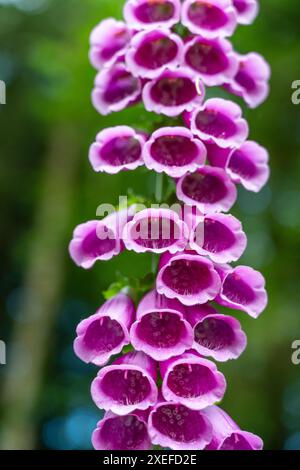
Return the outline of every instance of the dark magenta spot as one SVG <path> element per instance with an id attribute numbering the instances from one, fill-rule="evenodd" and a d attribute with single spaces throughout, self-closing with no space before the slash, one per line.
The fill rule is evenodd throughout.
<path id="1" fill-rule="evenodd" d="M 113 73 L 108 84 L 104 93 L 104 100 L 108 103 L 113 104 L 123 100 L 135 93 L 138 89 L 139 82 L 137 78 L 133 77 L 130 73 L 124 70 L 118 70 Z"/>
<path id="2" fill-rule="evenodd" d="M 101 440 L 105 442 L 106 448 L 108 450 L 131 450 L 138 449 L 143 446 L 144 442 L 148 442 L 149 439 L 146 424 L 133 415 L 126 416 L 119 416 L 106 420 L 100 432 Z"/>
<path id="3" fill-rule="evenodd" d="M 176 43 L 171 39 L 167 37 L 163 36 L 157 32 L 153 32 L 151 37 L 147 37 L 144 41 L 144 43 L 140 45 L 135 55 L 135 60 L 137 64 L 151 70 L 154 70 L 174 60 L 178 52 L 178 48 Z"/>
<path id="4" fill-rule="evenodd" d="M 168 348 L 175 347 L 181 340 L 185 332 L 185 325 L 177 314 L 170 312 L 153 312 L 142 317 L 137 329 L 137 335 L 146 343 L 153 347 L 160 348 Z"/>
<path id="5" fill-rule="evenodd" d="M 101 158 L 105 161 L 111 165 L 115 166 L 119 166 L 132 163 L 136 161 L 140 158 L 141 154 L 141 145 L 139 141 L 135 138 L 131 136 L 117 137 L 107 142 L 101 149 Z"/>
<path id="6" fill-rule="evenodd" d="M 145 400 L 149 395 L 151 388 L 148 380 L 140 371 L 132 370 L 112 370 L 106 373 L 101 382 L 101 388 L 106 395 L 110 397 L 118 403 L 124 405 L 132 405 L 137 404 Z"/>
<path id="7" fill-rule="evenodd" d="M 157 80 L 151 90 L 151 94 L 152 98 L 155 102 L 159 103 L 164 106 L 179 106 L 190 102 L 197 97 L 197 91 L 195 86 L 191 79 L 184 77 L 173 77 L 163 77 Z"/>
<path id="8" fill-rule="evenodd" d="M 153 159 L 160 163 L 164 165 L 171 166 L 184 166 L 194 161 L 198 154 L 198 149 L 195 143 L 189 138 L 185 136 L 173 135 L 166 136 L 157 137 L 151 147 L 151 155 Z"/>
<path id="9" fill-rule="evenodd" d="M 223 295 L 232 302 L 238 304 L 246 306 L 253 302 L 255 299 L 255 293 L 251 287 L 236 273 L 232 273 L 227 276 L 223 285 Z"/>
<path id="10" fill-rule="evenodd" d="M 182 184 L 182 190 L 185 195 L 191 199 L 200 203 L 207 204 L 214 204 L 219 201 L 226 197 L 227 193 L 227 189 L 222 179 L 214 175 L 206 174 L 201 174 L 199 171 L 198 173 L 190 174 L 185 177 Z"/>
<path id="11" fill-rule="evenodd" d="M 212 276 L 208 267 L 207 266 L 196 261 L 188 260 L 174 260 L 170 266 L 165 269 L 162 278 L 164 284 L 180 295 L 194 295 L 202 291 L 206 288 L 210 286 L 212 280 Z"/>
<path id="12" fill-rule="evenodd" d="M 196 119 L 196 125 L 199 130 L 204 133 L 213 137 L 226 139 L 231 137 L 236 134 L 237 129 L 234 121 L 225 115 L 220 112 L 210 109 L 206 109 L 198 113 Z"/>
<path id="13" fill-rule="evenodd" d="M 211 317 L 203 320 L 205 321 L 199 323 L 195 328 L 194 332 L 195 338 L 196 343 L 205 348 L 214 351 L 219 351 L 226 348 L 231 346 L 235 339 L 234 333 L 231 327 L 227 323 L 220 319 L 216 319 Z"/>
<path id="14" fill-rule="evenodd" d="M 226 56 L 223 52 L 219 47 L 204 39 L 198 41 L 187 50 L 186 57 L 187 64 L 194 69 L 201 73 L 209 75 L 214 75 L 220 73 L 225 70 L 228 66 L 228 60 Z"/>
<path id="15" fill-rule="evenodd" d="M 228 19 L 227 15 L 223 12 L 221 8 L 204 1 L 195 1 L 190 7 L 188 11 L 188 16 L 191 22 L 201 28 L 213 31 L 222 27 L 227 23 Z"/>
<path id="16" fill-rule="evenodd" d="M 124 339 L 124 333 L 122 328 L 120 324 L 115 320 L 113 320 L 108 317 L 103 317 L 91 323 L 88 327 L 84 336 L 83 341 L 84 347 L 88 349 L 91 352 L 95 353 L 95 355 L 104 353 L 109 352 L 117 347 Z"/>
<path id="17" fill-rule="evenodd" d="M 213 372 L 207 367 L 197 364 L 181 364 L 174 367 L 173 371 L 168 375 L 167 385 L 173 393 L 179 397 L 188 398 L 195 398 L 200 397 L 208 393 L 215 388 L 217 384 Z"/>
<path id="18" fill-rule="evenodd" d="M 146 0 L 135 8 L 135 15 L 138 20 L 144 23 L 148 23 L 168 21 L 173 17 L 175 10 L 174 4 L 172 2 L 165 0 Z"/>
<path id="19" fill-rule="evenodd" d="M 210 218 L 206 218 L 204 224 L 204 243 L 203 248 L 207 251 L 213 253 L 218 253 L 230 248 L 234 245 L 236 240 L 235 236 L 231 230 L 224 224 L 220 222 Z"/>

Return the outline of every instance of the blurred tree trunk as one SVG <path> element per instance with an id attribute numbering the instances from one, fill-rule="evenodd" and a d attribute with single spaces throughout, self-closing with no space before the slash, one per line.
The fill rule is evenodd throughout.
<path id="1" fill-rule="evenodd" d="M 47 353 L 51 348 L 51 340 L 55 334 L 55 322 L 65 276 L 65 263 L 67 255 L 67 243 L 69 236 L 68 232 L 72 207 L 72 196 L 74 189 L 79 150 L 75 132 L 66 125 L 61 125 L 53 131 L 48 154 L 46 158 L 43 180 L 42 192 L 37 208 L 35 224 L 32 230 L 32 236 L 28 256 L 28 264 L 25 269 L 24 280 L 24 295 L 19 313 L 21 321 L 17 321 L 11 336 L 7 363 L 8 370 L 3 385 L 3 407 L 1 449 L 34 449 L 36 442 L 36 425 L 35 408 L 38 402 L 47 358 Z M 23 359 L 29 357 L 28 363 L 22 367 Z"/>

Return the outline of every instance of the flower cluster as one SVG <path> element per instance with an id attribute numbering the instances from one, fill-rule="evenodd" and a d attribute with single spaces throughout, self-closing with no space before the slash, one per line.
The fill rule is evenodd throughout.
<path id="1" fill-rule="evenodd" d="M 218 311 L 218 306 L 239 310 L 256 319 L 268 305 L 264 276 L 250 267 L 230 264 L 239 260 L 246 248 L 247 238 L 240 221 L 229 212 L 237 200 L 237 184 L 253 192 L 259 192 L 269 179 L 268 151 L 255 142 L 248 140 L 249 128 L 239 105 L 227 99 L 213 98 L 205 100 L 206 88 L 218 86 L 242 98 L 249 107 L 257 107 L 268 95 L 270 70 L 263 58 L 257 52 L 244 55 L 236 53 L 228 39 L 239 24 L 251 24 L 258 12 L 257 0 L 127 0 L 124 9 L 125 22 L 108 19 L 101 22 L 91 33 L 90 61 L 98 71 L 92 96 L 93 105 L 103 116 L 142 101 L 146 110 L 168 117 L 168 126 L 153 130 L 152 134 L 123 125 L 100 131 L 90 149 L 89 158 L 94 171 L 113 174 L 143 166 L 174 178 L 179 203 L 177 209 L 131 207 L 114 212 L 102 220 L 89 221 L 77 227 L 70 245 L 70 255 L 78 266 L 89 269 L 98 261 L 108 260 L 126 249 L 139 253 L 148 252 L 160 255 L 155 285 L 136 305 L 127 292 L 121 292 L 108 300 L 96 313 L 79 323 L 74 348 L 78 358 L 101 368 L 90 389 L 95 405 L 107 412 L 91 437 L 95 449 L 120 450 L 147 450 L 153 445 L 174 449 L 259 450 L 264 446 L 260 438 L 239 428 L 225 412 L 217 406 L 226 392 L 226 380 L 213 361 L 222 362 L 238 358 L 246 348 L 247 339 L 239 321 Z"/>

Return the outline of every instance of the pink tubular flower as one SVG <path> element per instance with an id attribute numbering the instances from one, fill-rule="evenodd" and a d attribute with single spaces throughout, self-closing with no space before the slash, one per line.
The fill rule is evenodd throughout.
<path id="1" fill-rule="evenodd" d="M 98 260 L 105 261 L 109 260 L 120 253 L 123 249 L 123 244 L 121 239 L 122 231 L 127 222 L 131 220 L 135 211 L 134 205 L 131 208 L 115 212 L 100 221 L 94 220 L 80 225 L 75 229 L 72 240 L 69 246 L 70 256 L 77 265 L 86 269 L 90 269 Z"/>
<path id="2" fill-rule="evenodd" d="M 252 23 L 258 15 L 259 9 L 258 1 L 256 0 L 233 0 L 233 5 L 237 13 L 237 19 L 238 23 L 245 25 L 248 25 Z"/>
<path id="3" fill-rule="evenodd" d="M 230 147 L 237 147 L 243 143 L 247 138 L 249 133 L 249 128 L 246 120 L 242 118 L 242 110 L 238 105 L 230 101 L 219 98 L 214 98 L 206 101 L 200 109 L 198 108 L 191 114 L 191 131 L 202 140 L 209 143 L 215 143 L 221 147 L 225 148 Z"/>
<path id="4" fill-rule="evenodd" d="M 230 210 L 236 201 L 237 197 L 237 190 L 235 185 L 227 174 L 223 169 L 206 166 L 199 169 L 194 173 L 183 176 L 177 183 L 177 195 L 178 199 L 186 204 L 194 205 L 204 214 L 208 214 L 218 212 L 226 212 Z"/>
<path id="5" fill-rule="evenodd" d="M 128 27 L 124 22 L 115 20 L 112 17 L 104 20 L 93 29 L 90 38 L 90 43 L 91 47 L 89 56 L 92 64 L 96 69 L 101 69 L 104 65 L 106 66 L 110 65 L 118 58 L 123 55 L 127 48 L 132 37 L 132 33 Z"/>
<path id="6" fill-rule="evenodd" d="M 101 369 L 92 384 L 91 389 L 92 398 L 98 407 L 107 411 L 111 411 L 119 415 L 128 415 L 136 409 L 145 410 L 156 404 L 158 396 L 158 392 L 156 384 L 157 377 L 156 362 L 152 359 L 142 352 L 133 352 L 119 358 L 111 365 Z"/>
<path id="7" fill-rule="evenodd" d="M 227 161 L 226 170 L 232 179 L 234 181 L 243 185 L 248 191 L 259 192 L 264 187 L 268 180 L 270 175 L 270 171 L 268 163 L 269 159 L 269 155 L 266 149 L 255 142 L 251 141 L 247 141 L 238 149 L 232 151 Z"/>
<path id="8" fill-rule="evenodd" d="M 133 76 L 126 68 L 122 62 L 116 62 L 110 68 L 105 68 L 97 74 L 95 81 L 95 86 L 92 95 L 92 101 L 94 106 L 99 113 L 103 115 L 107 115 L 113 112 L 121 111 L 138 100 L 141 94 L 142 86 L 139 78 Z"/>
<path id="9" fill-rule="evenodd" d="M 263 442 L 260 437 L 246 431 L 242 431 L 224 410 L 216 406 L 212 406 L 203 411 L 205 415 L 211 423 L 213 428 L 213 438 L 211 442 L 207 447 L 206 450 L 235 451 L 259 451 L 263 449 Z"/>
<path id="10" fill-rule="evenodd" d="M 247 245 L 247 238 L 243 230 L 241 222 L 233 216 L 228 214 L 211 214 L 199 220 L 199 225 L 202 226 L 204 222 L 204 241 L 202 247 L 199 243 L 197 235 L 198 233 L 198 228 L 195 229 L 196 238 L 192 238 L 190 245 L 191 249 L 195 250 L 198 254 L 208 256 L 216 263 L 224 264 L 236 261 L 241 257 L 245 250 Z"/>
<path id="11" fill-rule="evenodd" d="M 226 89 L 237 96 L 241 96 L 250 108 L 255 108 L 265 101 L 269 93 L 269 82 L 271 73 L 269 65 L 262 56 L 253 52 L 243 56 L 237 54 L 239 61 L 239 66 L 238 71 L 234 78 L 225 85 Z"/>
<path id="12" fill-rule="evenodd" d="M 215 360 L 221 362 L 225 362 L 229 360 L 236 359 L 243 353 L 247 345 L 247 338 L 245 334 L 242 330 L 239 321 L 232 317 L 219 314 L 210 304 L 191 307 L 187 309 L 186 317 L 193 328 L 194 332 L 194 338 L 193 349 L 203 356 L 207 357 L 211 357 Z"/>
<path id="13" fill-rule="evenodd" d="M 146 140 L 145 136 L 138 133 L 133 129 L 127 126 L 117 126 L 115 127 L 105 129 L 97 135 L 96 140 L 90 148 L 89 157 L 93 169 L 97 172 L 104 172 L 112 174 L 115 174 L 123 170 L 134 170 L 139 166 L 143 165 L 142 150 Z"/>
<path id="14" fill-rule="evenodd" d="M 138 30 L 142 29 L 163 27 L 170 28 L 180 21 L 180 16 L 181 4 L 180 0 L 127 0 L 124 9 L 124 16 L 127 23 L 131 25 L 132 28 Z"/>
<path id="15" fill-rule="evenodd" d="M 227 173 L 235 183 L 243 185 L 245 189 L 255 192 L 259 192 L 265 185 L 269 179 L 270 171 L 268 161 L 269 163 L 269 155 L 266 149 L 253 141 L 246 141 L 237 149 L 223 149 L 214 144 L 207 145 L 208 155 L 208 159 L 211 165 L 224 168 Z"/>
<path id="16" fill-rule="evenodd" d="M 196 36 L 185 45 L 184 54 L 184 62 L 186 66 L 192 69 L 194 73 L 196 72 L 207 86 L 213 86 L 222 85 L 232 79 L 236 74 L 238 70 L 238 60 L 230 42 L 223 38 L 208 39 L 200 36 Z"/>
<path id="17" fill-rule="evenodd" d="M 170 176 L 176 178 L 183 176 L 187 171 L 192 172 L 204 164 L 206 159 L 206 149 L 200 140 L 194 138 L 192 132 L 184 127 L 167 127 L 156 130 L 145 145 L 143 151 L 143 159 L 148 169 L 154 170 L 158 173 L 164 172 Z"/>
<path id="18" fill-rule="evenodd" d="M 168 299 L 160 295 L 155 291 L 150 291 L 142 300 L 139 305 L 137 312 L 137 320 L 132 326 L 130 333 L 131 341 L 134 348 L 138 351 L 143 351 L 155 360 L 160 361 L 170 359 L 171 357 L 179 355 L 191 348 L 193 341 L 193 332 L 191 326 L 184 318 L 184 308 L 178 301 Z"/>
<path id="19" fill-rule="evenodd" d="M 167 29 L 156 29 L 148 31 L 142 31 L 134 36 L 131 42 L 130 47 L 127 52 L 125 60 L 128 68 L 134 76 L 139 76 L 145 78 L 155 78 L 163 72 L 166 66 L 176 66 L 180 64 L 183 56 L 183 43 L 180 37 L 176 34 L 172 33 Z"/>
<path id="20" fill-rule="evenodd" d="M 261 273 L 247 266 L 239 266 L 225 271 L 224 271 L 221 291 L 220 295 L 216 298 L 216 302 L 224 306 L 245 312 L 250 316 L 257 319 L 261 313 L 265 310 L 268 302 L 268 298 L 265 286 L 265 280 Z"/>
<path id="21" fill-rule="evenodd" d="M 163 253 L 168 251 L 174 253 L 184 250 L 188 242 L 189 230 L 187 226 L 179 217 L 176 212 L 168 209 L 146 209 L 136 214 L 131 222 L 124 227 L 122 238 L 128 250 L 132 250 L 138 253 L 150 252 L 157 253 Z"/>
<path id="22" fill-rule="evenodd" d="M 126 295 L 121 293 L 108 301 L 98 310 L 96 314 L 82 321 L 77 328 L 77 337 L 74 343 L 74 350 L 77 356 L 86 363 L 92 363 L 98 366 L 102 366 L 108 362 L 111 356 L 120 353 L 124 346 L 130 344 L 129 330 L 135 318 L 135 307 L 133 301 Z"/>
<path id="23" fill-rule="evenodd" d="M 195 74 L 185 67 L 175 69 L 166 69 L 162 74 L 146 84 L 143 90 L 143 97 L 144 105 L 147 111 L 153 111 L 159 114 L 163 114 L 170 117 L 174 117 L 179 115 L 184 111 L 190 111 L 203 103 L 205 93 L 205 89 L 203 84 L 199 77 L 195 77 Z"/>
<path id="24" fill-rule="evenodd" d="M 162 401 L 153 408 L 150 414 L 148 424 L 148 430 L 152 444 L 163 447 L 167 447 L 173 450 L 203 450 L 210 442 L 212 438 L 212 426 L 202 411 L 198 410 L 193 410 L 178 402 L 168 403 Z"/>
<path id="25" fill-rule="evenodd" d="M 216 365 L 212 362 L 202 358 L 193 352 L 191 353 L 186 353 L 179 357 L 173 358 L 160 364 L 160 369 L 163 380 L 162 389 L 162 393 L 166 401 L 173 402 L 178 402 L 194 410 L 200 410 L 219 402 L 223 398 L 226 388 L 226 381 L 224 375 L 218 371 Z"/>
<path id="26" fill-rule="evenodd" d="M 215 271 L 213 263 L 206 258 L 189 252 L 172 255 L 167 253 L 161 257 L 159 271 L 156 283 L 156 288 L 158 293 L 172 299 L 178 299 L 182 304 L 187 305 L 203 304 L 215 298 L 220 291 L 221 283 L 218 273 Z"/>
<path id="27" fill-rule="evenodd" d="M 182 7 L 182 22 L 192 33 L 201 35 L 208 38 L 224 37 L 232 35 L 237 25 L 236 11 L 233 7 L 231 0 L 184 0 Z"/>
<path id="28" fill-rule="evenodd" d="M 111 412 L 107 412 L 102 420 L 98 422 L 97 429 L 93 432 L 92 439 L 93 446 L 97 450 L 101 450 L 116 451 L 120 450 L 124 451 L 137 450 L 150 450 L 152 446 L 148 432 L 148 424 L 147 426 L 148 412 L 135 411 L 125 416 L 118 416 Z"/>

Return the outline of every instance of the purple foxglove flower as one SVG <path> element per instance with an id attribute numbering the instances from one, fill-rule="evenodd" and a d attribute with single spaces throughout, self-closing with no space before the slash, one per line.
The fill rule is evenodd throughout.
<path id="1" fill-rule="evenodd" d="M 147 426 L 148 412 L 135 411 L 125 416 L 120 416 L 116 415 L 110 411 L 105 414 L 104 419 L 98 422 L 97 429 L 93 432 L 92 439 L 93 446 L 97 450 L 101 450 L 116 451 L 120 450 L 124 451 L 135 450 L 150 450 L 152 446 L 148 432 L 148 424 Z"/>
<path id="2" fill-rule="evenodd" d="M 96 172 L 104 172 L 112 174 L 115 174 L 123 170 L 133 170 L 143 165 L 142 152 L 143 147 L 146 141 L 146 137 L 138 133 L 133 129 L 127 126 L 117 126 L 115 127 L 105 129 L 97 135 L 96 140 L 90 148 L 89 157 L 92 166 Z"/>
<path id="3" fill-rule="evenodd" d="M 161 75 L 150 81 L 144 86 L 143 93 L 143 97 L 144 105 L 147 111 L 153 111 L 159 114 L 163 114 L 170 117 L 174 117 L 179 115 L 184 111 L 192 111 L 195 107 L 200 106 L 203 102 L 205 94 L 205 89 L 200 77 L 195 77 L 195 74 L 185 67 L 177 69 L 166 69 Z"/>
<path id="4" fill-rule="evenodd" d="M 92 64 L 96 69 L 101 69 L 104 65 L 107 66 L 112 64 L 113 62 L 124 54 L 129 44 L 132 34 L 132 33 L 128 27 L 124 22 L 116 20 L 112 18 L 108 18 L 103 21 L 94 28 L 90 37 L 90 43 L 91 47 L 89 56 Z"/>
<path id="5" fill-rule="evenodd" d="M 184 0 L 182 7 L 182 22 L 192 33 L 201 35 L 204 37 L 211 38 L 231 36 L 236 28 L 237 24 L 237 16 L 231 0 Z"/>
<path id="6" fill-rule="evenodd" d="M 223 148 L 240 146 L 247 138 L 249 133 L 249 128 L 246 120 L 242 118 L 242 111 L 240 107 L 231 101 L 218 98 L 214 98 L 206 101 L 200 109 L 198 108 L 192 113 L 191 120 L 191 131 L 202 140 L 209 143 L 215 143 Z"/>
<path id="7" fill-rule="evenodd" d="M 95 86 L 92 93 L 92 101 L 94 106 L 99 113 L 103 115 L 107 115 L 113 112 L 121 111 L 138 100 L 140 96 L 142 88 L 141 82 L 139 78 L 133 76 L 126 68 L 124 63 L 120 62 L 117 62 L 108 68 L 105 68 L 97 74 L 95 81 Z"/>
<path id="8" fill-rule="evenodd" d="M 238 60 L 230 42 L 221 38 L 209 39 L 199 36 L 195 37 L 185 45 L 184 52 L 184 62 L 186 66 L 190 68 L 199 75 L 206 86 L 215 86 L 222 85 L 232 79 L 236 74 L 238 70 Z"/>
<path id="9" fill-rule="evenodd" d="M 134 348 L 138 351 L 143 351 L 155 360 L 160 361 L 170 359 L 171 357 L 179 355 L 191 348 L 193 341 L 193 331 L 190 325 L 184 318 L 184 308 L 179 301 L 167 299 L 166 297 L 159 295 L 156 291 L 152 291 L 144 297 L 139 305 L 137 312 L 137 320 L 133 325 L 130 332 L 131 342 Z"/>
<path id="10" fill-rule="evenodd" d="M 256 0 L 233 0 L 233 5 L 237 13 L 237 17 L 238 23 L 246 25 L 248 25 L 252 23 L 258 15 L 259 9 L 258 1 Z"/>
<path id="11" fill-rule="evenodd" d="M 261 313 L 265 310 L 268 302 L 268 298 L 265 286 L 265 280 L 262 274 L 247 266 L 239 266 L 232 269 L 226 269 L 223 274 L 222 286 L 220 295 L 215 299 L 218 304 L 246 312 L 250 316 L 257 319 Z"/>
<path id="12" fill-rule="evenodd" d="M 226 381 L 224 375 L 218 371 L 216 365 L 212 362 L 202 358 L 196 354 L 190 352 L 164 362 L 160 363 L 160 369 L 163 380 L 162 389 L 162 393 L 166 401 L 173 402 L 178 402 L 194 410 L 200 410 L 212 405 L 222 400 L 226 390 Z"/>
<path id="13" fill-rule="evenodd" d="M 156 385 L 157 375 L 157 370 L 155 361 L 142 352 L 133 352 L 119 358 L 111 365 L 101 369 L 92 384 L 91 389 L 92 398 L 98 407 L 107 411 L 111 411 L 119 415 L 128 415 L 136 409 L 145 410 L 156 404 L 158 396 L 158 390 Z"/>
<path id="14" fill-rule="evenodd" d="M 194 340 L 193 349 L 203 356 L 207 357 L 211 357 L 215 360 L 221 362 L 225 362 L 229 360 L 236 359 L 243 353 L 247 345 L 247 337 L 241 328 L 241 324 L 233 317 L 219 314 L 210 304 L 198 306 L 188 307 L 186 317 L 193 328 L 194 332 Z"/>
<path id="15" fill-rule="evenodd" d="M 259 192 L 264 187 L 268 180 L 270 175 L 270 171 L 268 163 L 269 159 L 269 155 L 266 149 L 255 142 L 251 141 L 247 141 L 238 149 L 232 151 L 227 161 L 226 168 L 227 172 L 234 182 L 242 184 L 248 191 Z"/>
<path id="16" fill-rule="evenodd" d="M 161 256 L 159 271 L 157 278 L 156 287 L 158 293 L 172 299 L 178 299 L 182 304 L 187 305 L 203 304 L 215 298 L 220 291 L 221 285 L 220 277 L 215 270 L 212 262 L 206 258 L 189 252 L 172 255 L 168 253 Z"/>
<path id="17" fill-rule="evenodd" d="M 235 185 L 227 174 L 223 169 L 206 166 L 193 173 L 184 175 L 177 183 L 177 195 L 178 199 L 186 204 L 194 205 L 204 214 L 209 214 L 217 212 L 226 212 L 230 210 L 235 203 L 237 198 L 237 190 Z"/>
<path id="18" fill-rule="evenodd" d="M 173 450 L 203 450 L 210 442 L 212 438 L 212 426 L 202 411 L 198 410 L 193 410 L 178 402 L 170 403 L 162 401 L 154 407 L 150 414 L 148 424 L 148 430 L 152 444 L 163 447 L 167 447 Z"/>
<path id="19" fill-rule="evenodd" d="M 124 9 L 124 17 L 127 23 L 134 29 L 140 30 L 142 29 L 162 27 L 170 28 L 180 21 L 181 4 L 180 0 L 127 0 Z"/>
<path id="20" fill-rule="evenodd" d="M 269 65 L 262 56 L 253 52 L 244 56 L 238 55 L 237 56 L 239 60 L 239 68 L 237 73 L 233 79 L 227 84 L 225 84 L 225 88 L 232 93 L 238 96 L 241 96 L 250 108 L 255 108 L 265 101 L 269 93 L 269 82 L 271 73 Z"/>
<path id="21" fill-rule="evenodd" d="M 180 64 L 183 58 L 183 42 L 179 36 L 171 32 L 167 29 L 155 29 L 148 31 L 142 31 L 134 36 L 125 57 L 126 63 L 128 68 L 134 76 L 139 76 L 145 78 L 154 78 L 160 75 L 164 70 L 166 66 L 170 67 L 174 67 Z"/>
<path id="22" fill-rule="evenodd" d="M 198 254 L 208 256 L 216 263 L 224 264 L 236 261 L 241 257 L 245 250 L 247 245 L 247 237 L 243 230 L 241 222 L 233 216 L 228 214 L 212 214 L 199 219 L 199 226 L 201 230 L 204 230 L 204 240 L 202 245 L 199 244 L 198 227 L 195 229 L 195 233 L 192 237 L 190 244 L 191 249 L 196 251 Z"/>
<path id="23" fill-rule="evenodd" d="M 77 265 L 86 269 L 90 269 L 98 260 L 105 261 L 109 260 L 120 253 L 123 249 L 123 244 L 121 240 L 122 231 L 127 222 L 132 220 L 135 210 L 135 205 L 130 208 L 113 213 L 100 221 L 96 220 L 79 225 L 74 231 L 73 238 L 69 246 L 70 256 Z"/>
<path id="24" fill-rule="evenodd" d="M 132 221 L 127 224 L 124 228 L 122 238 L 127 249 L 132 250 L 138 253 L 150 252 L 157 253 L 162 253 L 167 252 L 174 253 L 184 250 L 188 242 L 189 234 L 189 230 L 186 224 L 180 218 L 175 211 L 167 209 L 147 209 L 137 213 L 134 217 Z"/>
<path id="25" fill-rule="evenodd" d="M 268 162 L 269 160 L 269 155 L 267 150 L 254 141 L 246 141 L 237 149 L 223 149 L 214 144 L 206 145 L 208 153 L 208 160 L 212 166 L 224 168 L 228 175 L 230 176 L 234 183 L 241 184 L 249 191 L 258 192 L 263 188 L 269 179 L 270 171 Z"/>
<path id="26" fill-rule="evenodd" d="M 77 356 L 86 363 L 92 363 L 98 366 L 101 366 L 107 363 L 112 355 L 119 354 L 122 350 L 124 346 L 130 344 L 129 330 L 135 318 L 135 307 L 133 301 L 126 295 L 121 293 L 108 301 L 98 310 L 96 314 L 82 321 L 77 328 L 77 337 L 74 343 L 74 350 Z"/>
<path id="27" fill-rule="evenodd" d="M 195 138 L 190 130 L 184 127 L 168 127 L 161 128 L 154 132 L 146 144 L 143 149 L 143 159 L 148 169 L 154 170 L 158 173 L 164 172 L 170 176 L 175 178 L 179 178 L 188 172 L 192 172 L 204 165 L 206 158 L 206 149 L 204 145 L 200 140 Z"/>
<path id="28" fill-rule="evenodd" d="M 207 447 L 206 450 L 237 451 L 259 451 L 263 449 L 263 442 L 260 437 L 246 431 L 242 431 L 224 410 L 216 406 L 212 406 L 203 411 L 203 412 L 212 424 L 213 430 L 213 438 L 211 442 Z"/>

